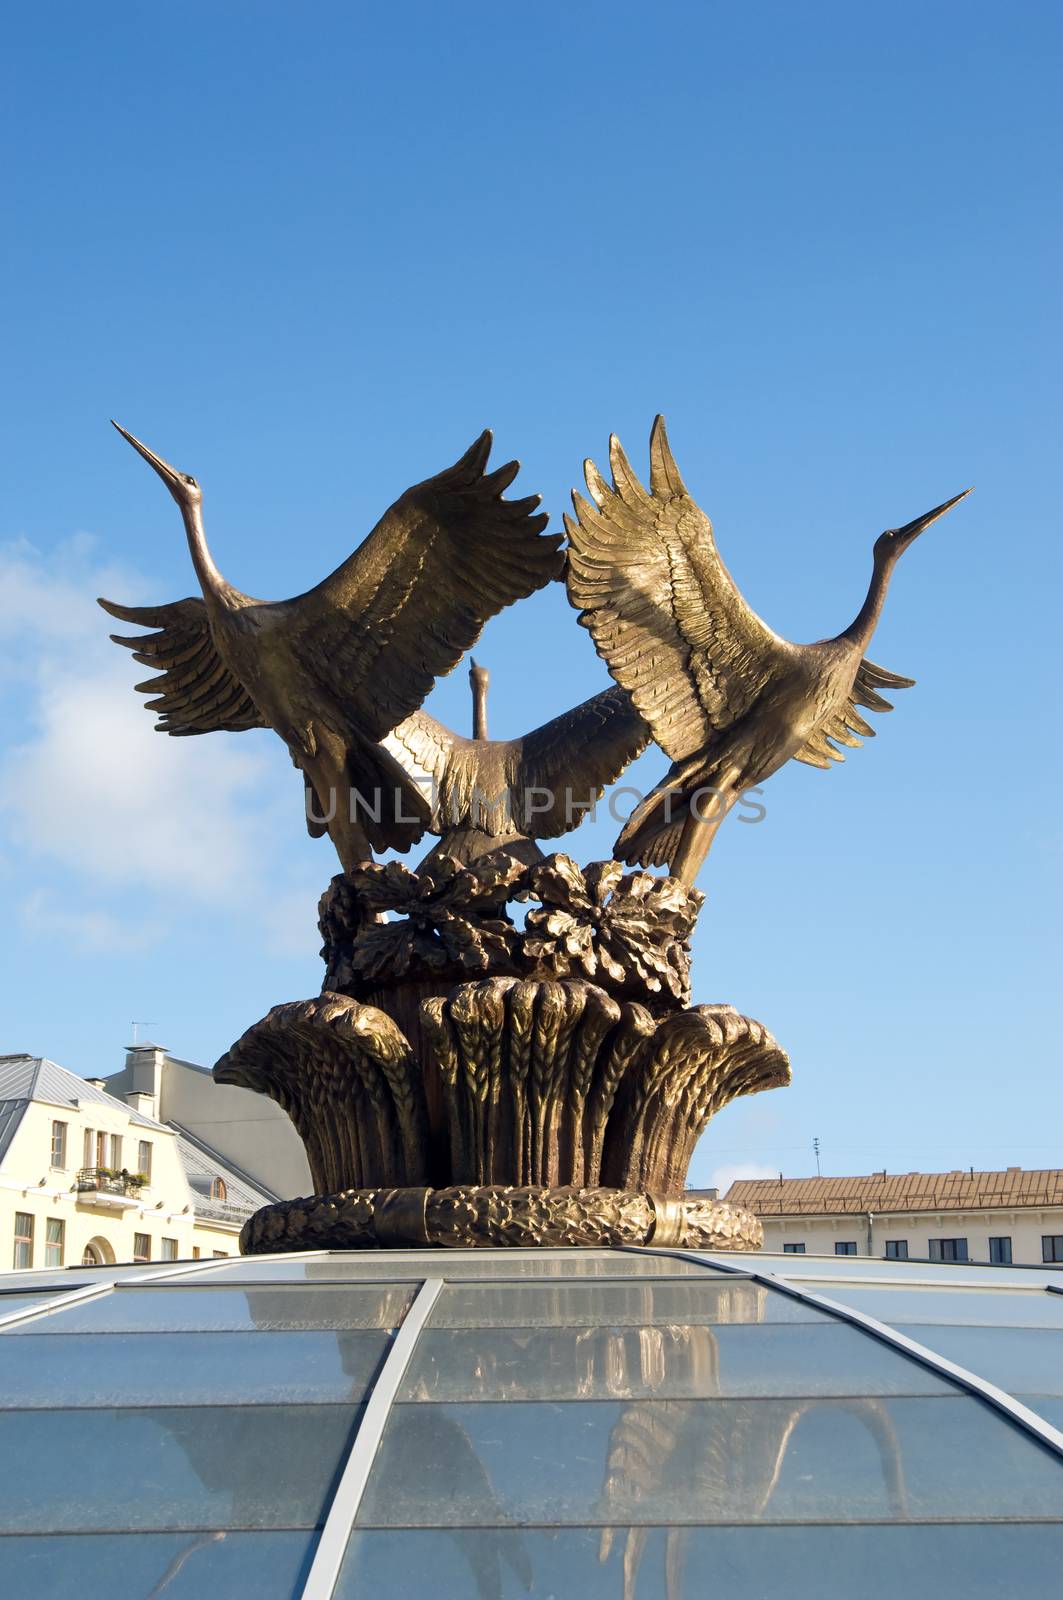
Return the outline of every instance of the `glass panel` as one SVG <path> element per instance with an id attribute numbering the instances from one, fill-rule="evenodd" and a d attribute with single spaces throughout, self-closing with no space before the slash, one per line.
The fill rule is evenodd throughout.
<path id="1" fill-rule="evenodd" d="M 399 1393 L 399 1399 L 428 1401 L 679 1398 L 897 1394 L 954 1394 L 956 1389 L 921 1365 L 854 1328 L 837 1323 L 824 1325 L 698 1326 L 424 1331 Z"/>
<path id="2" fill-rule="evenodd" d="M 786 1254 L 761 1254 L 727 1258 L 701 1257 L 708 1261 L 740 1260 L 744 1269 L 773 1273 L 796 1280 L 838 1278 L 850 1282 L 882 1280 L 901 1283 L 938 1282 L 952 1286 L 979 1285 L 1025 1289 L 1051 1282 L 1063 1286 L 1063 1269 L 1039 1264 L 1035 1267 L 1000 1267 L 987 1264 L 935 1263 L 917 1259 L 899 1261 L 876 1257 L 838 1258 L 810 1253 L 798 1259 Z"/>
<path id="3" fill-rule="evenodd" d="M 696 1276 L 710 1278 L 704 1265 L 679 1258 L 623 1251 L 511 1249 L 479 1250 L 437 1249 L 433 1251 L 377 1251 L 337 1252 L 319 1257 L 286 1259 L 282 1256 L 234 1259 L 233 1264 L 210 1275 L 216 1281 L 234 1282 L 306 1280 L 318 1282 L 441 1276 L 451 1279 L 490 1277 L 495 1278 Z"/>
<path id="4" fill-rule="evenodd" d="M 703 1275 L 671 1282 L 576 1282 L 545 1285 L 515 1282 L 450 1285 L 443 1290 L 431 1314 L 430 1327 L 634 1326 L 668 1324 L 742 1324 L 834 1321 L 830 1316 L 780 1292 L 744 1279 L 730 1280 Z"/>
<path id="5" fill-rule="evenodd" d="M 200 1600 L 212 1595 L 230 1600 L 289 1600 L 301 1591 L 318 1537 L 308 1532 L 255 1533 L 197 1532 L 178 1534 L 28 1536 L 0 1538 L 0 1591 L 9 1597 L 34 1596 L 39 1600 Z"/>
<path id="6" fill-rule="evenodd" d="M 1015 1397 L 1019 1399 L 1033 1411 L 1056 1428 L 1063 1432 L 1063 1399 L 1041 1395 L 1032 1396 L 1025 1394 L 1017 1393 Z"/>
<path id="7" fill-rule="evenodd" d="M 1024 1393 L 1063 1396 L 1063 1329 L 917 1324 L 898 1325 L 898 1330 L 1011 1394 Z"/>
<path id="8" fill-rule="evenodd" d="M 910 1399 L 591 1402 L 458 1405 L 398 1405 L 392 1411 L 357 1522 L 378 1526 L 649 1524 L 838 1521 L 1063 1517 L 1063 1476 L 1058 1459 L 984 1403 L 967 1397 Z"/>
<path id="9" fill-rule="evenodd" d="M 0 1294 L 0 1319 L 38 1304 L 45 1304 L 62 1290 L 43 1289 L 33 1292 Z"/>
<path id="10" fill-rule="evenodd" d="M 1029 1291 L 928 1288 L 907 1288 L 887 1286 L 845 1285 L 834 1282 L 807 1282 L 806 1287 L 891 1325 L 899 1322 L 1027 1327 L 1063 1328 L 1063 1296 L 1056 1296 L 1039 1289 Z"/>
<path id="11" fill-rule="evenodd" d="M 0 1340 L 0 1392 L 21 1408 L 96 1407 L 131 1407 L 167 1405 L 338 1403 L 361 1401 L 375 1377 L 391 1339 L 385 1331 L 358 1332 L 119 1334 L 25 1337 Z"/>
<path id="12" fill-rule="evenodd" d="M 394 1329 L 402 1320 L 416 1291 L 410 1286 L 361 1286 L 344 1289 L 324 1286 L 313 1290 L 286 1286 L 273 1289 L 208 1288 L 205 1281 L 203 1287 L 121 1289 L 10 1330 L 11 1335 L 47 1334 L 52 1335 L 80 1332 L 252 1331 L 375 1328 Z"/>
<path id="13" fill-rule="evenodd" d="M 319 1525 L 360 1413 L 351 1406 L 198 1407 L 149 1410 L 11 1411 L 0 1414 L 0 1459 L 9 1465 L 0 1478 L 0 1532 L 100 1532 L 169 1529 L 311 1528 Z"/>
<path id="14" fill-rule="evenodd" d="M 610 1538 L 601 1528 L 359 1532 L 353 1536 L 335 1594 L 337 1600 L 362 1600 L 363 1596 L 387 1596 L 387 1600 L 465 1600 L 476 1595 L 501 1600 L 549 1600 L 578 1595 L 581 1600 L 615 1600 L 628 1591 L 639 1600 L 798 1600 L 831 1600 L 856 1595 L 862 1600 L 952 1600 L 997 1600 L 1014 1595 L 1047 1596 L 1057 1592 L 1063 1556 L 1063 1526 L 950 1526 L 896 1527 L 707 1528 L 619 1530 Z M 630 1592 L 624 1584 L 624 1565 L 629 1563 L 633 1574 Z"/>

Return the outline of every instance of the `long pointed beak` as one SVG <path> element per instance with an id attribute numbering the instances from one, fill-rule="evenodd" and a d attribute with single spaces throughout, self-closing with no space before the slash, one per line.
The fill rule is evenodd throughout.
<path id="1" fill-rule="evenodd" d="M 971 493 L 973 489 L 969 488 L 948 500 L 931 511 L 918 518 L 896 531 L 894 535 L 895 539 L 907 541 L 915 537 L 923 531 Z"/>
<path id="2" fill-rule="evenodd" d="M 115 421 L 111 418 L 112 424 L 121 435 L 156 472 L 172 493 L 180 487 L 180 473 Z"/>

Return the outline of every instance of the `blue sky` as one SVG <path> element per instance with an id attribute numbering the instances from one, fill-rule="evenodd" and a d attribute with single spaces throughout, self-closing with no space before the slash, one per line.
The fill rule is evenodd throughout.
<path id="1" fill-rule="evenodd" d="M 696 998 L 729 1001 L 765 1022 L 792 1053 L 794 1087 L 731 1107 L 708 1130 L 691 1172 L 702 1183 L 731 1170 L 810 1172 L 816 1135 L 827 1171 L 1060 1164 L 1058 621 L 1060 10 L 1055 4 L 570 4 L 117 4 L 12 11 L 4 27 L 3 431 L 5 472 L 0 549 L 0 878 L 6 897 L 1 1049 L 45 1053 L 88 1075 L 117 1069 L 133 1018 L 176 1053 L 209 1063 L 273 1003 L 310 996 L 320 985 L 314 902 L 335 868 L 328 847 L 302 835 L 299 782 L 280 743 L 267 733 L 180 741 L 154 735 L 93 595 L 167 601 L 195 587 L 177 513 L 159 484 L 106 424 L 112 414 L 205 485 L 207 526 L 220 568 L 242 589 L 273 598 L 299 592 L 337 565 L 402 488 L 451 461 L 486 424 L 558 523 L 586 454 L 602 459 L 612 429 L 642 465 L 652 414 L 665 411 L 677 457 L 747 598 L 780 633 L 809 640 L 843 628 L 863 598 L 874 536 L 974 482 L 978 492 L 903 558 L 873 658 L 917 679 L 872 743 L 830 774 L 792 765 L 770 782 L 762 825 L 728 823 L 712 851 L 696 954 Z M 492 670 L 492 733 L 521 733 L 608 682 L 557 587 L 492 623 L 477 654 Z M 461 671 L 432 697 L 433 712 L 464 727 L 469 693 Z M 609 853 L 607 819 L 572 839 L 580 858 Z M 665 760 L 651 753 L 635 775 L 654 782 Z"/>

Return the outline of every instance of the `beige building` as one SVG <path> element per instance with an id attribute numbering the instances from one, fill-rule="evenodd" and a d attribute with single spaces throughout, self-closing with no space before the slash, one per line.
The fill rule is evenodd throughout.
<path id="1" fill-rule="evenodd" d="M 94 1263 L 174 1260 L 237 1254 L 239 1229 L 251 1211 L 277 1196 L 226 1160 L 194 1129 L 179 1127 L 160 1116 L 156 1096 L 141 1089 L 120 1095 L 107 1092 L 100 1080 L 86 1080 L 47 1059 L 25 1055 L 0 1056 L 0 1246 L 4 1268 L 27 1269 Z"/>
<path id="2" fill-rule="evenodd" d="M 1013 1166 L 1004 1171 L 978 1172 L 972 1168 L 945 1173 L 873 1174 L 853 1177 L 739 1180 L 732 1184 L 724 1199 L 751 1209 L 764 1223 L 764 1248 L 771 1252 L 873 1256 L 881 1258 L 1009 1264 L 1063 1264 L 1063 1169 L 1027 1171 Z"/>

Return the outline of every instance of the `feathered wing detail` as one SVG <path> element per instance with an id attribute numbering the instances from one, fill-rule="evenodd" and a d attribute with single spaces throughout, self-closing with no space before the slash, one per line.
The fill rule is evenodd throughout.
<path id="1" fill-rule="evenodd" d="M 431 806 L 429 830 L 438 834 L 444 830 L 443 818 L 447 813 L 447 803 L 456 804 L 457 797 L 451 795 L 447 776 L 455 747 L 470 741 L 465 741 L 422 709 L 402 720 L 380 744 L 402 766 L 413 783 L 425 785 Z"/>
<path id="2" fill-rule="evenodd" d="M 574 492 L 575 519 L 568 517 L 568 593 L 615 680 L 627 690 L 657 742 L 675 762 L 688 759 L 750 709 L 768 681 L 786 665 L 792 648 L 751 611 L 716 551 L 711 523 L 686 491 L 668 444 L 663 418 L 657 417 L 650 437 L 650 492 L 638 481 L 615 435 L 609 442 L 613 481 L 609 486 L 591 461 L 584 468 L 593 504 Z"/>
<path id="3" fill-rule="evenodd" d="M 523 737 L 518 786 L 525 796 L 537 791 L 524 831 L 535 838 L 552 838 L 579 825 L 600 795 L 649 744 L 652 732 L 625 690 L 613 686 Z M 548 795 L 553 797 L 546 809 L 538 809 Z"/>
<path id="4" fill-rule="evenodd" d="M 833 713 L 795 755 L 793 759 L 806 764 L 827 769 L 834 762 L 844 761 L 844 756 L 833 745 L 840 744 L 855 748 L 862 746 L 862 738 L 874 737 L 876 731 L 856 709 L 859 704 L 879 712 L 892 711 L 892 704 L 876 691 L 881 687 L 904 688 L 914 686 L 915 681 L 890 672 L 864 658 L 858 667 L 853 684 L 843 708 Z"/>
<path id="5" fill-rule="evenodd" d="M 441 834 L 456 828 L 476 828 L 493 835 L 518 834 L 534 838 L 553 837 L 579 826 L 592 802 L 649 743 L 652 733 L 624 691 L 614 686 L 519 739 L 508 741 L 480 741 L 459 736 L 421 709 L 402 721 L 382 743 L 412 777 L 429 780 L 433 793 L 432 831 Z"/>
<path id="6" fill-rule="evenodd" d="M 177 737 L 217 731 L 238 731 L 267 726 L 243 685 L 222 661 L 211 636 L 205 603 L 201 598 L 192 597 L 157 607 L 126 607 L 100 598 L 98 602 L 103 609 L 119 620 L 158 631 L 138 636 L 110 635 L 115 642 L 131 650 L 136 661 L 156 670 L 158 675 L 136 686 L 138 692 L 155 696 L 146 707 L 160 716 L 155 728 Z"/>
<path id="7" fill-rule="evenodd" d="M 452 467 L 404 492 L 349 559 L 318 586 L 284 605 L 288 634 L 299 660 L 361 738 L 379 741 L 420 706 L 436 677 L 451 670 L 476 640 L 489 617 L 561 575 L 560 535 L 543 535 L 548 518 L 536 512 L 539 496 L 507 501 L 502 495 L 519 471 L 516 461 L 486 473 L 492 435 L 486 431 Z"/>

